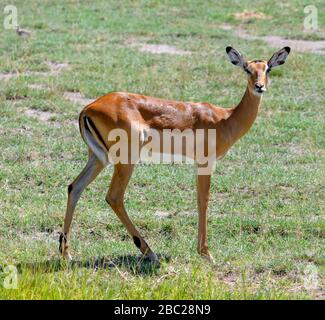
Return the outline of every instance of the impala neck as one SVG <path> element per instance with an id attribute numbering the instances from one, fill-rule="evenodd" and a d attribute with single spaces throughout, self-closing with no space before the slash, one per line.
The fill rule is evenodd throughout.
<path id="1" fill-rule="evenodd" d="M 240 138 L 250 129 L 256 119 L 260 104 L 261 100 L 261 96 L 257 96 L 252 93 L 247 87 L 244 95 L 241 101 L 236 107 L 232 109 L 231 114 L 226 121 L 226 125 L 229 130 L 232 144 L 236 142 Z"/>

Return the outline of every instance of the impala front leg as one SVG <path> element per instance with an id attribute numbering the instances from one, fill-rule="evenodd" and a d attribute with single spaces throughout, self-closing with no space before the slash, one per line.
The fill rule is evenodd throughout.
<path id="1" fill-rule="evenodd" d="M 207 211 L 210 192 L 210 188 L 211 174 L 207 175 L 201 175 L 197 174 L 197 191 L 198 211 L 199 215 L 198 220 L 198 246 L 197 250 L 200 255 L 205 258 L 214 263 L 214 260 L 208 249 L 207 234 Z"/>

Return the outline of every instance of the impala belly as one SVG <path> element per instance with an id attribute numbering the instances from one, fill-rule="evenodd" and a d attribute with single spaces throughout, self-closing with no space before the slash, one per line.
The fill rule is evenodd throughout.
<path id="1" fill-rule="evenodd" d="M 175 101 L 128 93 L 110 93 L 85 108 L 85 112 L 91 117 L 102 134 L 109 154 L 109 160 L 116 164 L 121 157 L 118 149 L 123 151 L 122 156 L 128 158 L 121 163 L 130 162 L 130 154 L 129 150 L 133 150 L 131 156 L 134 163 L 140 158 L 154 161 L 191 163 L 195 160 L 203 160 L 207 157 L 212 158 L 219 157 L 218 150 L 218 144 L 222 145 L 221 136 L 217 125 L 229 116 L 227 109 L 219 108 L 208 103 L 199 103 Z"/>

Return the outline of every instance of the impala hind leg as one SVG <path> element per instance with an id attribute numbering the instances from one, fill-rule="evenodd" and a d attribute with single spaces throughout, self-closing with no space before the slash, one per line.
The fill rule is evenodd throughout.
<path id="1" fill-rule="evenodd" d="M 210 187 L 211 175 L 197 175 L 197 196 L 199 216 L 198 223 L 198 245 L 197 249 L 199 254 L 203 257 L 207 259 L 212 262 L 214 262 L 214 260 L 208 249 L 207 234 L 207 212 L 208 204 L 210 193 Z"/>
<path id="2" fill-rule="evenodd" d="M 156 254 L 150 249 L 148 245 L 142 237 L 129 218 L 125 209 L 124 204 L 124 196 L 126 189 L 134 168 L 134 164 L 117 164 L 115 166 L 111 184 L 106 197 L 106 200 L 126 228 L 128 232 L 132 237 L 135 244 L 146 257 L 147 257 L 152 261 L 158 261 Z"/>
<path id="3" fill-rule="evenodd" d="M 68 190 L 68 198 L 63 230 L 60 236 L 59 243 L 59 249 L 64 258 L 71 258 L 69 251 L 69 236 L 71 223 L 75 209 L 77 203 L 83 191 L 98 175 L 102 170 L 104 166 L 90 150 L 88 161 L 86 166 L 75 180 L 69 185 Z"/>

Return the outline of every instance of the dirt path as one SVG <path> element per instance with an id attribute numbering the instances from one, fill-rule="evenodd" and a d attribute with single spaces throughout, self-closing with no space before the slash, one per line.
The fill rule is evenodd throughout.
<path id="1" fill-rule="evenodd" d="M 46 61 L 45 63 L 49 69 L 49 71 L 27 71 L 20 73 L 16 71 L 17 72 L 0 73 L 0 80 L 7 81 L 12 78 L 15 77 L 32 75 L 39 76 L 44 76 L 59 75 L 62 71 L 70 69 L 70 65 L 67 63 L 51 61 Z"/>
<path id="2" fill-rule="evenodd" d="M 74 103 L 79 104 L 85 106 L 89 104 L 95 100 L 96 99 L 89 99 L 85 97 L 79 92 L 65 92 L 64 94 L 64 98 Z"/>
<path id="3" fill-rule="evenodd" d="M 140 40 L 133 38 L 131 38 L 126 41 L 126 45 L 127 47 L 136 48 L 141 52 L 145 52 L 155 54 L 160 54 L 181 55 L 189 55 L 192 53 L 189 51 L 187 51 L 179 49 L 174 46 L 169 45 L 165 44 L 146 44 L 144 40 L 142 41 L 138 41 Z"/>
<path id="4" fill-rule="evenodd" d="M 74 125 L 72 126 L 78 127 L 78 122 L 69 120 L 67 121 L 55 121 L 54 119 L 59 116 L 61 115 L 59 114 L 54 112 L 38 110 L 29 108 L 25 111 L 25 115 L 26 115 L 31 118 L 37 119 L 39 121 L 55 127 L 60 127 L 64 125 Z"/>
<path id="5" fill-rule="evenodd" d="M 233 30 L 236 36 L 239 38 L 251 41 L 256 40 L 262 40 L 266 42 L 270 47 L 278 48 L 286 46 L 290 46 L 294 51 L 305 52 L 320 54 L 325 54 L 325 41 L 310 41 L 304 40 L 288 39 L 278 36 L 255 36 L 250 34 L 243 29 L 236 29 L 230 25 L 225 24 L 220 27 L 224 30 Z"/>

